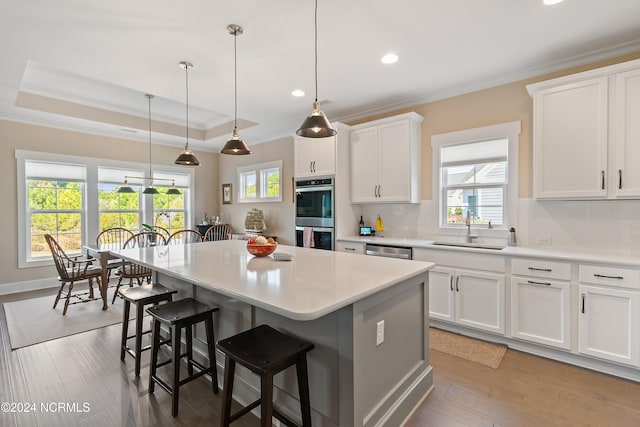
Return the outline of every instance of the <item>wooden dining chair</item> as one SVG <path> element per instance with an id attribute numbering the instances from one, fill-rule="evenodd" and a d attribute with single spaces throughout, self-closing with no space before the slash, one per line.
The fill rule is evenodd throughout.
<path id="1" fill-rule="evenodd" d="M 203 237 L 198 231 L 190 229 L 185 229 L 183 230 L 179 230 L 173 233 L 170 237 L 168 241 L 168 245 L 177 244 L 182 244 L 199 243 L 203 241 Z"/>
<path id="2" fill-rule="evenodd" d="M 111 227 L 113 228 L 108 228 L 100 232 L 96 238 L 96 244 L 99 249 L 122 249 L 127 240 L 135 234 L 127 229 L 120 227 Z M 107 263 L 107 277 L 109 280 L 113 269 L 116 269 L 121 266 L 123 260 L 117 259 L 110 259 Z"/>
<path id="3" fill-rule="evenodd" d="M 102 272 L 101 266 L 92 265 L 92 259 L 86 259 L 81 256 L 73 257 L 69 257 L 64 251 L 56 239 L 49 234 L 45 234 L 45 238 L 52 254 L 56 268 L 58 272 L 58 279 L 61 283 L 54 302 L 53 308 L 55 309 L 60 299 L 64 296 L 65 300 L 63 315 L 66 315 L 69 305 L 95 300 L 93 288 L 93 280 L 97 280 L 98 288 L 101 292 L 100 279 Z M 89 284 L 89 288 L 88 292 L 82 292 L 72 293 L 74 285 L 74 283 L 83 280 L 88 280 Z M 71 296 L 78 300 L 71 303 Z M 88 298 L 83 297 L 88 294 Z"/>
<path id="4" fill-rule="evenodd" d="M 211 226 L 206 232 L 204 236 L 204 241 L 208 241 L 229 240 L 231 239 L 232 227 L 228 224 L 217 224 Z"/>
<path id="5" fill-rule="evenodd" d="M 118 291 L 124 278 L 129 279 L 129 287 L 133 287 L 133 279 L 135 279 L 140 286 L 145 278 L 148 284 L 151 280 L 152 270 L 149 268 L 139 264 L 123 261 L 122 259 L 120 268 L 118 272 L 120 276 L 112 299 L 112 304 L 114 303 L 119 294 Z M 163 234 L 155 232 L 142 232 L 133 235 L 123 244 L 123 249 L 140 248 L 155 246 L 163 246 L 168 243 Z"/>
<path id="6" fill-rule="evenodd" d="M 155 225 L 153 226 L 152 227 L 152 231 L 158 233 L 162 234 L 166 241 L 167 240 L 168 241 L 170 237 L 171 233 L 165 228 L 161 226 Z"/>

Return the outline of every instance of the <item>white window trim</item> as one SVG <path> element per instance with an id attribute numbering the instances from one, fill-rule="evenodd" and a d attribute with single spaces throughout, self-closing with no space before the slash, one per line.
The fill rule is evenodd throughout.
<path id="1" fill-rule="evenodd" d="M 282 160 L 275 161 L 238 167 L 236 175 L 237 183 L 237 194 L 236 198 L 239 203 L 277 202 L 281 202 L 283 200 L 282 193 L 282 172 L 283 164 Z M 267 197 L 262 195 L 262 171 L 268 169 L 272 169 L 274 168 L 279 169 L 280 177 L 280 194 L 276 197 Z M 243 190 L 241 183 L 242 181 L 241 174 L 252 171 L 256 172 L 256 198 L 245 198 L 241 197 Z"/>
<path id="2" fill-rule="evenodd" d="M 18 268 L 27 268 L 54 265 L 51 257 L 45 260 L 27 261 L 27 255 L 26 227 L 28 226 L 26 216 L 26 197 L 25 160 L 78 164 L 86 166 L 85 213 L 83 224 L 83 245 L 95 244 L 95 238 L 99 232 L 99 216 L 97 187 L 98 183 L 98 168 L 103 167 L 140 170 L 142 175 L 148 176 L 148 163 L 144 163 L 59 154 L 24 150 L 16 150 L 15 154 L 17 166 L 18 238 Z M 153 165 L 153 172 L 176 173 L 189 175 L 190 189 L 190 197 L 185 202 L 185 206 L 189 206 L 188 210 L 191 214 L 185 220 L 185 228 L 193 228 L 195 182 L 193 169 L 180 166 L 162 165 Z M 153 220 L 153 207 L 150 198 L 143 197 L 142 204 L 143 217 L 139 220 L 148 223 Z"/>
<path id="3" fill-rule="evenodd" d="M 431 137 L 432 153 L 433 213 L 433 228 L 432 232 L 434 236 L 463 236 L 467 233 L 465 227 L 453 226 L 443 226 L 441 205 L 443 200 L 441 164 L 441 148 L 444 146 L 491 139 L 508 138 L 507 187 L 505 225 L 490 229 L 488 227 L 472 226 L 474 236 L 493 238 L 507 238 L 509 227 L 517 227 L 518 215 L 517 211 L 518 199 L 518 156 L 519 136 L 521 132 L 521 121 L 514 121 L 499 124 L 469 129 L 434 135 Z"/>

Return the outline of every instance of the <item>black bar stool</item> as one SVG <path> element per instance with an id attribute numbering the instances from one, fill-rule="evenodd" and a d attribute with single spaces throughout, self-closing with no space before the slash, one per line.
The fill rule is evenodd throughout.
<path id="1" fill-rule="evenodd" d="M 294 422 L 273 407 L 273 376 L 291 366 L 296 364 L 302 423 L 303 427 L 311 427 L 311 416 L 306 353 L 314 348 L 313 344 L 284 334 L 266 325 L 262 325 L 226 339 L 220 340 L 217 344 L 217 348 L 225 354 L 224 390 L 221 409 L 221 425 L 225 427 L 258 406 L 261 405 L 261 426 L 272 426 L 272 416 L 289 426 L 295 426 Z M 261 382 L 261 395 L 259 399 L 232 415 L 231 408 L 234 377 L 236 362 L 260 376 Z"/>
<path id="2" fill-rule="evenodd" d="M 153 395 L 155 383 L 159 385 L 172 396 L 172 414 L 175 418 L 178 413 L 179 387 L 205 374 L 211 374 L 214 393 L 218 393 L 218 385 L 215 352 L 215 340 L 213 326 L 213 312 L 218 311 L 218 307 L 207 306 L 191 298 L 181 300 L 147 308 L 147 312 L 153 317 L 152 334 L 152 343 L 151 366 L 149 380 L 149 393 Z M 192 327 L 199 322 L 205 322 L 205 326 L 209 361 L 209 367 L 205 367 L 193 359 L 192 337 L 193 333 Z M 158 363 L 158 354 L 161 343 L 160 336 L 160 329 L 161 323 L 169 326 L 171 334 L 172 357 L 165 361 Z M 171 384 L 156 375 L 157 368 L 171 363 L 173 368 L 172 373 Z M 180 381 L 180 358 L 187 356 L 188 377 Z M 184 328 L 186 337 L 186 353 L 182 354 L 180 349 L 182 328 Z M 194 374 L 193 369 L 194 365 L 199 371 Z"/>
<path id="3" fill-rule="evenodd" d="M 142 347 L 142 336 L 151 333 L 151 330 L 142 332 L 144 309 L 145 306 L 151 304 L 157 305 L 161 302 L 171 302 L 173 294 L 178 291 L 169 289 L 159 284 L 153 284 L 134 287 L 122 288 L 118 291 L 124 300 L 122 331 L 121 344 L 121 361 L 124 361 L 126 353 L 130 354 L 135 360 L 135 377 L 139 376 L 140 372 L 141 356 L 141 352 L 151 349 L 151 345 Z M 128 336 L 128 329 L 130 309 L 131 303 L 136 304 L 136 323 L 135 334 Z M 127 345 L 127 341 L 135 337 L 135 346 L 133 349 Z M 162 343 L 167 343 L 170 341 L 165 341 Z"/>

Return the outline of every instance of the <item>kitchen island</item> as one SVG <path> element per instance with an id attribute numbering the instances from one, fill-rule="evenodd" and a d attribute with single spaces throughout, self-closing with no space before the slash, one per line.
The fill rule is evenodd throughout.
<path id="1" fill-rule="evenodd" d="M 434 386 L 428 347 L 428 272 L 433 263 L 372 257 L 279 245 L 277 252 L 292 254 L 293 261 L 275 261 L 272 257 L 256 258 L 245 250 L 246 242 L 234 240 L 114 251 L 117 256 L 150 267 L 154 272 L 154 280 L 179 291 L 178 298 L 193 297 L 202 302 L 219 306 L 220 310 L 214 318 L 216 338 L 220 339 L 241 332 L 259 324 L 268 324 L 284 332 L 313 342 L 316 348 L 308 355 L 312 417 L 314 426 L 338 426 L 401 425 Z M 276 404 L 288 415 L 299 420 L 295 371 L 290 369 L 274 379 Z M 236 376 L 234 398 L 244 404 L 255 399 L 259 385 L 256 377 L 241 369 Z M 219 377 L 222 378 L 223 358 L 218 356 Z M 196 343 L 204 331 L 195 331 Z"/>

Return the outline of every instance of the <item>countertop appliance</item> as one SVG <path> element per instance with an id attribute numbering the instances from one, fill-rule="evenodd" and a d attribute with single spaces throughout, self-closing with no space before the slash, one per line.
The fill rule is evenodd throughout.
<path id="1" fill-rule="evenodd" d="M 391 246 L 374 244 L 368 244 L 368 242 L 365 246 L 365 255 L 385 257 L 412 260 L 412 248 L 410 247 Z"/>
<path id="2" fill-rule="evenodd" d="M 296 246 L 304 246 L 304 237 L 305 229 L 313 233 L 314 248 L 320 249 L 333 250 L 335 238 L 334 233 L 334 208 L 335 204 L 334 185 L 334 178 L 320 178 L 316 179 L 300 180 L 296 181 L 296 216 L 295 220 L 296 234 Z"/>

